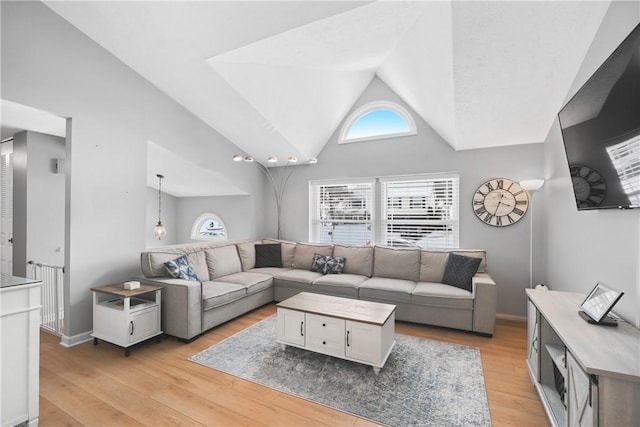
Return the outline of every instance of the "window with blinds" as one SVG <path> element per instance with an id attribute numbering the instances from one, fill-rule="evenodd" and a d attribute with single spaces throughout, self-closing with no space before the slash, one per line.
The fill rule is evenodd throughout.
<path id="1" fill-rule="evenodd" d="M 383 244 L 394 246 L 418 246 L 422 248 L 439 249 L 457 248 L 459 244 L 459 217 L 458 208 L 459 178 L 457 174 L 441 174 L 405 177 L 381 178 L 382 206 L 382 225 L 381 236 Z"/>
<path id="2" fill-rule="evenodd" d="M 640 134 L 625 141 L 612 146 L 607 147 L 606 149 L 618 174 L 622 186 L 629 199 L 631 205 L 640 205 Z"/>
<path id="3" fill-rule="evenodd" d="M 331 182 L 310 182 L 310 241 L 321 243 L 336 243 L 366 245 L 371 244 L 373 240 L 373 208 L 374 180 L 367 181 Z"/>

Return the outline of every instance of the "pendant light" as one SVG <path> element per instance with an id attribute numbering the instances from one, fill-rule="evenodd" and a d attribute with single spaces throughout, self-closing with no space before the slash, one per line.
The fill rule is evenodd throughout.
<path id="1" fill-rule="evenodd" d="M 161 221 L 161 183 L 164 176 L 160 174 L 156 174 L 159 180 L 158 197 L 158 221 L 156 225 L 153 230 L 154 235 L 159 241 L 165 236 L 167 232 L 165 227 Z"/>

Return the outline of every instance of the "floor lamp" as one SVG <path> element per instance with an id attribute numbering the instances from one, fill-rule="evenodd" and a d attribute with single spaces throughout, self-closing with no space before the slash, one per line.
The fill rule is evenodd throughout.
<path id="1" fill-rule="evenodd" d="M 527 191 L 530 201 L 530 221 L 529 258 L 529 287 L 532 288 L 533 264 L 533 197 L 534 193 L 538 191 L 542 187 L 544 183 L 544 179 L 531 179 L 529 180 L 523 180 L 519 182 L 520 186 Z"/>

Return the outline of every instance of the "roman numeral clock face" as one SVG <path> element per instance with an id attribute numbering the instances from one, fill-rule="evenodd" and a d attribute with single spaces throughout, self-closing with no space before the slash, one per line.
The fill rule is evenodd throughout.
<path id="1" fill-rule="evenodd" d="M 528 208 L 529 200 L 527 193 L 519 184 L 509 179 L 496 178 L 483 183 L 476 191 L 473 196 L 473 209 L 477 217 L 488 225 L 501 227 L 510 225 L 519 221 L 525 214 Z"/>

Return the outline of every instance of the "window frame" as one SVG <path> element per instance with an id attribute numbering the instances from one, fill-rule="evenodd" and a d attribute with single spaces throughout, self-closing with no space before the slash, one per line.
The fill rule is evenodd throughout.
<path id="1" fill-rule="evenodd" d="M 228 233 L 227 228 L 224 222 L 218 215 L 211 213 L 203 213 L 195 220 L 192 226 L 191 233 L 191 240 L 208 241 L 228 241 Z M 200 229 L 204 223 L 211 220 L 215 221 L 222 226 L 223 232 L 223 236 L 204 236 L 200 235 Z"/>
<path id="2" fill-rule="evenodd" d="M 314 180 L 309 182 L 309 213 L 308 234 L 310 242 L 323 243 L 320 237 L 322 220 L 320 212 L 319 189 L 324 186 L 334 186 L 365 185 L 369 185 L 370 196 L 369 219 L 360 221 L 369 225 L 369 240 L 366 244 L 371 245 L 376 239 L 375 231 L 376 215 L 376 180 L 373 178 L 361 178 L 359 179 Z M 332 236 L 331 242 L 324 242 L 324 243 L 347 244 L 359 244 L 355 242 L 338 242 L 334 241 Z"/>
<path id="3" fill-rule="evenodd" d="M 366 104 L 355 110 L 348 118 L 343 125 L 339 134 L 338 143 L 341 144 L 357 142 L 361 142 L 384 139 L 413 135 L 417 135 L 417 129 L 415 121 L 409 111 L 400 105 L 390 101 L 375 101 Z M 347 139 L 347 136 L 352 127 L 359 119 L 376 110 L 389 110 L 397 114 L 404 119 L 409 127 L 409 131 L 392 133 L 390 134 L 376 135 L 358 138 Z"/>
<path id="4" fill-rule="evenodd" d="M 427 201 L 429 194 L 407 194 L 405 203 L 395 204 L 390 204 L 386 201 L 401 198 L 396 194 L 389 194 L 388 184 L 397 185 L 403 182 L 419 183 L 424 182 L 426 187 L 428 182 L 443 181 L 451 181 L 451 202 L 450 215 L 446 218 L 441 220 L 431 219 L 417 219 L 409 220 L 427 228 L 437 226 L 448 226 L 452 228 L 446 235 L 446 245 L 435 245 L 417 244 L 421 239 L 414 241 L 407 239 L 406 246 L 415 243 L 416 248 L 441 250 L 459 248 L 460 224 L 460 180 L 459 173 L 451 172 L 447 173 L 441 173 L 380 177 L 380 194 L 381 204 L 379 236 L 380 244 L 394 246 L 389 243 L 389 212 L 395 210 L 408 211 L 412 209 L 420 209 L 427 210 L 433 207 Z M 396 223 L 400 225 L 408 219 L 398 219 Z M 418 198 L 420 203 L 415 203 Z M 405 240 L 401 238 L 397 240 Z"/>
<path id="5" fill-rule="evenodd" d="M 317 224 L 320 220 L 319 187 L 332 185 L 339 186 L 368 183 L 372 191 L 371 196 L 370 219 L 368 223 L 370 227 L 370 245 L 390 245 L 388 235 L 388 211 L 395 209 L 428 209 L 428 194 L 420 194 L 401 198 L 394 195 L 390 198 L 385 187 L 388 183 L 396 183 L 406 181 L 433 181 L 452 180 L 452 187 L 451 191 L 452 203 L 450 217 L 442 220 L 442 224 L 436 224 L 436 220 L 430 219 L 425 221 L 425 226 L 442 225 L 448 225 L 452 227 L 451 234 L 445 238 L 447 245 L 419 245 L 420 238 L 415 242 L 409 239 L 404 246 L 413 246 L 425 249 L 433 249 L 438 250 L 459 248 L 460 238 L 460 174 L 456 172 L 445 172 L 439 173 L 375 177 L 370 178 L 350 179 L 317 180 L 309 181 L 309 228 L 308 233 L 309 241 L 315 243 L 360 244 L 355 242 L 332 241 L 328 242 L 321 240 L 321 229 Z M 412 196 L 414 201 L 412 206 Z"/>

